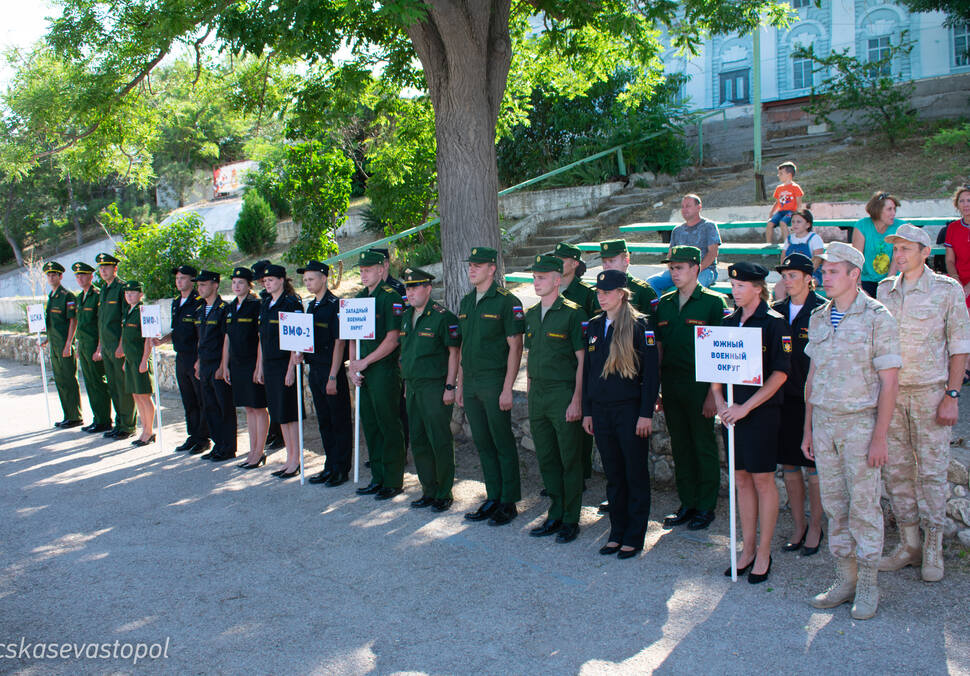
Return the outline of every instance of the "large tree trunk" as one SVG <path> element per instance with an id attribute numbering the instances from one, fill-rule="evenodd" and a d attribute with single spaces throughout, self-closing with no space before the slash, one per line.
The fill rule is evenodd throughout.
<path id="1" fill-rule="evenodd" d="M 75 233 L 77 246 L 81 246 L 83 242 L 82 234 L 79 219 L 77 213 L 76 203 L 72 180 L 69 171 L 66 175 L 67 186 L 69 202 L 69 210 Z"/>
<path id="2" fill-rule="evenodd" d="M 427 18 L 409 26 L 408 33 L 423 67 L 436 119 L 437 162 L 445 295 L 446 305 L 456 312 L 461 298 L 469 289 L 464 260 L 473 246 L 487 246 L 502 251 L 498 223 L 498 183 L 495 144 L 496 122 L 506 86 L 511 60 L 511 42 L 509 32 L 510 0 L 426 0 Z M 500 280 L 505 267 L 500 255 L 497 276 Z"/>
<path id="3" fill-rule="evenodd" d="M 10 246 L 14 254 L 18 267 L 24 267 L 24 255 L 18 243 L 10 232 L 10 220 L 16 198 L 16 186 L 12 181 L 9 186 L 3 202 L 2 231 L 5 239 Z"/>

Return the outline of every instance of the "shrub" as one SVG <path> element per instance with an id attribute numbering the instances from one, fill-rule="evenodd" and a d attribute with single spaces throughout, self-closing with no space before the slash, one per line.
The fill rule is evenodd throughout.
<path id="1" fill-rule="evenodd" d="M 270 248 L 275 244 L 277 237 L 277 230 L 276 217 L 268 202 L 257 191 L 249 191 L 244 195 L 242 207 L 235 226 L 234 238 L 239 249 L 249 255 L 258 255 Z"/>
<path id="2" fill-rule="evenodd" d="M 928 152 L 933 152 L 939 149 L 951 150 L 964 152 L 970 149 L 970 122 L 965 122 L 962 126 L 951 128 L 947 128 L 941 129 L 935 133 L 925 142 L 924 149 Z"/>

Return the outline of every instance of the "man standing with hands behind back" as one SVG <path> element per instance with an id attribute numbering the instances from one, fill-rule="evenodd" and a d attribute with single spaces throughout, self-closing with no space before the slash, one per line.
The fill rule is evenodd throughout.
<path id="1" fill-rule="evenodd" d="M 84 262 L 78 261 L 71 266 L 81 291 L 77 298 L 77 352 L 84 378 L 85 387 L 94 417 L 92 424 L 80 428 L 87 433 L 101 433 L 111 430 L 111 402 L 105 376 L 103 363 L 92 360 L 97 347 L 99 338 L 98 319 L 99 291 L 92 283 L 94 268 Z"/>
<path id="2" fill-rule="evenodd" d="M 103 361 L 108 386 L 115 413 L 115 427 L 104 434 L 105 438 L 124 439 L 133 435 L 135 424 L 134 398 L 126 389 L 123 369 L 124 359 L 114 356 L 121 339 L 122 317 L 129 311 L 124 296 L 123 284 L 117 277 L 117 266 L 120 260 L 108 253 L 99 253 L 96 258 L 104 285 L 100 290 L 98 314 L 99 328 L 99 344 L 93 356 L 93 361 Z"/>
<path id="3" fill-rule="evenodd" d="M 79 387 L 77 379 L 77 364 L 74 349 L 74 339 L 77 326 L 75 295 L 60 285 L 65 268 L 57 261 L 49 261 L 42 266 L 51 287 L 46 304 L 45 315 L 47 335 L 40 345 L 50 345 L 50 359 L 56 387 L 64 417 L 62 421 L 55 423 L 55 428 L 68 429 L 82 425 Z"/>

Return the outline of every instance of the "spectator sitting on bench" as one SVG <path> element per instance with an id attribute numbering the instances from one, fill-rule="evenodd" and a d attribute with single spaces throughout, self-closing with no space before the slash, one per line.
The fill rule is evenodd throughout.
<path id="1" fill-rule="evenodd" d="M 698 282 L 705 287 L 711 287 L 717 279 L 717 255 L 721 240 L 716 224 L 700 216 L 702 205 L 701 198 L 695 194 L 687 194 L 682 198 L 681 211 L 684 222 L 673 229 L 670 240 L 670 252 L 674 247 L 686 245 L 697 247 L 701 252 L 700 272 L 698 276 Z M 669 270 L 652 276 L 647 281 L 660 297 L 674 286 Z"/>

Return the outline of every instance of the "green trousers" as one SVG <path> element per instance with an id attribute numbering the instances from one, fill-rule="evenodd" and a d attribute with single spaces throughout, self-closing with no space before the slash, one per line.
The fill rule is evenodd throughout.
<path id="1" fill-rule="evenodd" d="M 76 354 L 72 351 L 71 357 L 62 357 L 63 344 L 57 345 L 53 340 L 48 343 L 51 363 L 55 384 L 64 416 L 64 420 L 74 421 L 82 419 L 79 388 L 77 377 L 77 363 Z"/>
<path id="2" fill-rule="evenodd" d="M 494 378 L 486 377 L 466 378 L 463 383 L 463 396 L 465 412 L 479 456 L 483 472 L 487 499 L 507 503 L 518 502 L 521 498 L 521 484 L 517 444 L 512 431 L 511 411 L 502 411 L 499 406 L 499 399 L 504 381 L 504 374 Z"/>
<path id="3" fill-rule="evenodd" d="M 360 416 L 368 451 L 372 481 L 388 488 L 402 488 L 405 462 L 405 451 L 403 431 L 400 415 L 401 382 L 399 367 L 381 362 L 368 367 L 364 373 L 364 379 L 360 393 Z"/>
<path id="4" fill-rule="evenodd" d="M 547 518 L 570 524 L 578 523 L 582 499 L 583 483 L 583 437 L 588 436 L 583 432 L 581 421 L 566 422 L 566 410 L 572 398 L 575 385 L 573 382 L 533 380 L 530 385 L 528 401 L 530 426 L 542 480 L 551 502 Z"/>
<path id="5" fill-rule="evenodd" d="M 433 379 L 413 379 L 406 382 L 406 405 L 410 431 L 410 447 L 424 496 L 436 499 L 448 499 L 452 497 L 455 469 L 454 443 L 451 428 L 453 406 L 444 404 L 442 400 L 444 392 L 445 378 Z"/>
<path id="6" fill-rule="evenodd" d="M 83 375 L 86 392 L 94 418 L 93 423 L 97 425 L 106 425 L 111 423 L 111 401 L 105 375 L 104 363 L 93 361 L 93 354 L 97 344 L 89 345 L 79 343 L 77 353 Z"/>
<path id="7" fill-rule="evenodd" d="M 661 379 L 665 420 L 670 437 L 677 491 L 682 507 L 703 510 L 713 510 L 716 505 L 720 480 L 720 461 L 714 434 L 714 419 L 702 416 L 702 407 L 709 390 L 709 384 L 696 382 L 692 375 L 664 372 Z"/>
<path id="8" fill-rule="evenodd" d="M 135 427 L 135 417 L 134 400 L 125 387 L 125 381 L 123 369 L 124 359 L 119 359 L 114 356 L 114 351 L 102 349 L 102 360 L 111 401 L 115 411 L 115 428 L 127 432 L 133 431 Z"/>

